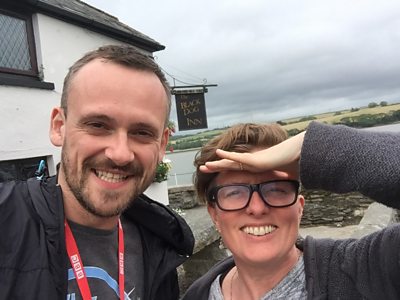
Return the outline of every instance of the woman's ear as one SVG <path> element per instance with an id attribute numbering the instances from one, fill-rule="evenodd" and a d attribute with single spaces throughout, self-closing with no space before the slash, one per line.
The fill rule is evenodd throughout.
<path id="1" fill-rule="evenodd" d="M 50 129 L 50 133 L 49 133 L 52 144 L 59 147 L 63 145 L 64 138 L 65 122 L 65 118 L 63 110 L 61 107 L 57 107 L 52 110 L 51 116 Z"/>
<path id="2" fill-rule="evenodd" d="M 207 209 L 210 216 L 218 232 L 220 232 L 219 224 L 218 222 L 218 218 L 215 206 L 209 203 L 207 203 Z"/>
<path id="3" fill-rule="evenodd" d="M 299 214 L 300 218 L 302 217 L 304 208 L 305 200 L 303 195 L 299 195 L 298 197 L 298 201 L 300 205 L 299 208 Z"/>

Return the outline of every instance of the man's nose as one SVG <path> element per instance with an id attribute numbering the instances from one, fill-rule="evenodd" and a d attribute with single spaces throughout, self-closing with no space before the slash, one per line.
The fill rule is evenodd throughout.
<path id="1" fill-rule="evenodd" d="M 118 166 L 122 166 L 126 165 L 134 160 L 134 155 L 132 143 L 131 143 L 127 134 L 122 132 L 118 132 L 113 135 L 112 139 L 110 139 L 110 143 L 107 147 L 105 151 L 105 155 Z"/>

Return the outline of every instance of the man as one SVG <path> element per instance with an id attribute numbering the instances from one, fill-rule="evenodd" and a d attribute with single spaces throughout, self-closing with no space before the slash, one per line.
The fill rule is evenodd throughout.
<path id="1" fill-rule="evenodd" d="M 141 194 L 153 181 L 157 163 L 163 158 L 168 139 L 167 125 L 170 111 L 170 96 L 168 84 L 162 72 L 152 59 L 129 46 L 104 46 L 87 54 L 73 65 L 65 78 L 61 106 L 53 110 L 51 115 L 50 140 L 56 146 L 62 147 L 61 161 L 57 176 L 40 181 L 13 182 L 0 185 L 0 281 L 1 299 L 97 299 L 175 299 L 179 297 L 176 269 L 192 252 L 194 243 L 193 236 L 185 221 L 168 209 Z"/>

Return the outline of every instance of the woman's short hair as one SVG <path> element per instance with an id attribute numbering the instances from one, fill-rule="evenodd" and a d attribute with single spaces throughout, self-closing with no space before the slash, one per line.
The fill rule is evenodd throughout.
<path id="1" fill-rule="evenodd" d="M 286 131 L 279 124 L 264 124 L 244 123 L 242 124 L 238 124 L 231 127 L 212 139 L 204 145 L 196 155 L 194 162 L 196 169 L 193 178 L 194 186 L 200 202 L 205 203 L 207 202 L 207 191 L 218 173 L 204 173 L 199 170 L 200 166 L 205 164 L 205 162 L 218 160 L 220 159 L 216 154 L 216 149 L 220 149 L 228 151 L 240 152 L 242 153 L 251 151 L 258 148 L 267 148 L 277 144 L 285 140 L 288 136 Z"/>

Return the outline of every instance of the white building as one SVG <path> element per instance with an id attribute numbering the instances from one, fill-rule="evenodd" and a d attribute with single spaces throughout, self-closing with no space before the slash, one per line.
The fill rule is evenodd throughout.
<path id="1" fill-rule="evenodd" d="M 105 44 L 127 43 L 135 46 L 149 54 L 166 48 L 147 36 L 118 21 L 118 19 L 79 0 L 1 0 L 0 7 L 0 167 L 0 182 L 14 178 L 24 179 L 33 175 L 41 159 L 46 159 L 50 175 L 55 174 L 55 165 L 60 160 L 60 150 L 50 143 L 48 135 L 51 109 L 60 103 L 63 81 L 69 67 L 86 52 Z"/>

